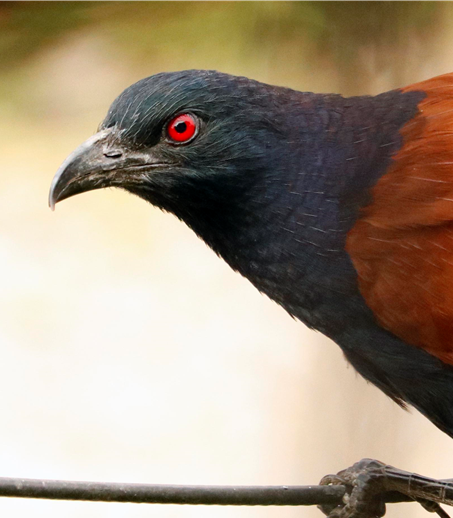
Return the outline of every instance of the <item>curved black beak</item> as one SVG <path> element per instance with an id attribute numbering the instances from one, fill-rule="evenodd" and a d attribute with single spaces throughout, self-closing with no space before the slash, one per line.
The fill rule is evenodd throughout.
<path id="1" fill-rule="evenodd" d="M 95 176 L 105 170 L 106 157 L 104 152 L 106 151 L 105 146 L 108 137 L 112 131 L 108 129 L 99 132 L 88 139 L 69 155 L 60 167 L 54 177 L 50 188 L 49 197 L 49 206 L 53 211 L 57 202 L 79 193 L 103 187 L 100 182 L 93 181 Z"/>
<path id="2" fill-rule="evenodd" d="M 124 144 L 121 138 L 121 133 L 112 128 L 108 128 L 100 131 L 88 139 L 69 155 L 60 167 L 54 177 L 49 191 L 49 206 L 53 211 L 56 203 L 60 201 L 80 193 L 111 186 L 126 187 L 142 183 L 144 174 L 147 170 L 165 165 L 157 160 L 149 150 L 132 150 L 130 143 Z"/>

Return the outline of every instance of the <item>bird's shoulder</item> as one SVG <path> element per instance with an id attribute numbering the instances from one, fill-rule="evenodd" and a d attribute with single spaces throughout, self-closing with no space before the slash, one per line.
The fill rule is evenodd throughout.
<path id="1" fill-rule="evenodd" d="M 360 290 L 367 304 L 371 308 L 380 324 L 408 343 L 421 347 L 445 362 L 453 364 L 453 74 L 448 74 L 406 87 L 403 92 L 422 91 L 425 95 L 418 105 L 418 113 L 401 128 L 403 144 L 394 156 L 391 164 L 372 189 L 372 201 L 363 209 L 359 218 L 347 236 L 347 250 L 358 273 Z"/>

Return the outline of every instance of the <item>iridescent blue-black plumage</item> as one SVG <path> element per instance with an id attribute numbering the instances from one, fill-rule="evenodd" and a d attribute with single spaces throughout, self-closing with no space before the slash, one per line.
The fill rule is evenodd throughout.
<path id="1" fill-rule="evenodd" d="M 347 250 L 347 237 L 360 217 L 362 208 L 373 202 L 372 189 L 392 166 L 393 158 L 404 145 L 401 129 L 419 114 L 419 105 L 427 95 L 423 89 L 410 91 L 397 90 L 374 97 L 344 98 L 340 96 L 299 92 L 217 72 L 195 70 L 156 75 L 142 80 L 125 90 L 114 102 L 101 126 L 102 138 L 96 145 L 96 180 L 90 184 L 89 175 L 78 176 L 77 168 L 65 167 L 65 180 L 55 182 L 52 200 L 57 201 L 82 190 L 111 185 L 119 186 L 174 214 L 185 222 L 236 270 L 246 277 L 261 291 L 280 304 L 292 315 L 336 341 L 359 372 L 394 399 L 414 405 L 447 433 L 453 433 L 453 374 L 452 368 L 434 356 L 403 341 L 379 323 L 360 291 L 357 270 Z M 198 134 L 190 143 L 181 145 L 169 141 L 166 130 L 169 120 L 181 113 L 190 113 L 198 120 Z M 108 156 L 110 150 L 119 148 L 121 157 Z M 99 169 L 100 161 L 107 172 L 103 177 Z"/>

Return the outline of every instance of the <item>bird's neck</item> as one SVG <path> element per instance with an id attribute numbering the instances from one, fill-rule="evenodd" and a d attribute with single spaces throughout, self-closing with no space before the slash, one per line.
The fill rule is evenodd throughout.
<path id="1" fill-rule="evenodd" d="M 352 307 L 351 301 L 359 296 L 355 271 L 345 250 L 346 236 L 356 221 L 360 208 L 369 201 L 369 190 L 385 172 L 402 142 L 399 130 L 415 113 L 421 96 L 417 91 L 410 94 L 394 91 L 375 97 L 346 98 L 301 93 L 300 101 L 281 117 L 279 132 L 283 137 L 275 142 L 275 147 L 269 149 L 266 161 L 256 161 L 255 170 L 229 179 L 216 177 L 197 186 L 196 192 L 190 196 L 191 203 L 174 211 L 201 237 L 236 270 L 245 276 L 259 289 L 306 323 L 331 336 L 336 332 L 324 326 L 342 326 L 346 306 Z M 338 315 L 336 323 L 333 314 Z"/>

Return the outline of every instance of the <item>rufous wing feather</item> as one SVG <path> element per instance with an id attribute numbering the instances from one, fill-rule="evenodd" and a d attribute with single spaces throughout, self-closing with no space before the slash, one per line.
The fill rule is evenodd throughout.
<path id="1" fill-rule="evenodd" d="M 347 236 L 347 250 L 357 271 L 360 291 L 381 325 L 408 343 L 420 347 L 449 364 L 453 364 L 453 74 L 447 74 L 407 87 L 403 91 L 423 91 L 427 95 L 418 105 L 419 113 L 402 128 L 403 145 L 394 157 L 391 166 L 371 190 L 371 203 L 363 209 L 357 222 Z"/>

